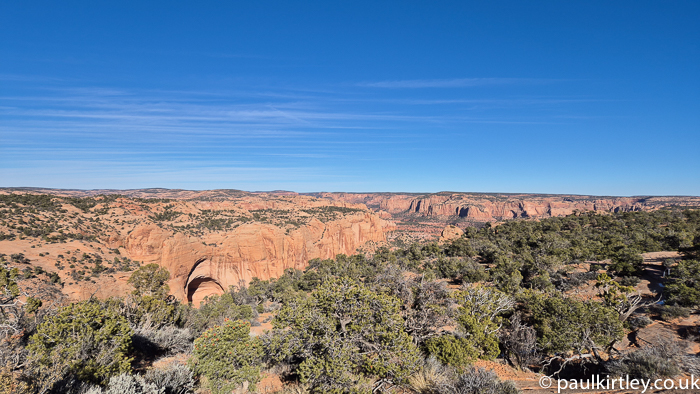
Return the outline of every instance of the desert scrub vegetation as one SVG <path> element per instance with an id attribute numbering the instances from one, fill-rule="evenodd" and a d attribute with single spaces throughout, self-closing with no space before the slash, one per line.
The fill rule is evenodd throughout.
<path id="1" fill-rule="evenodd" d="M 30 361 L 35 367 L 35 371 L 41 378 L 41 386 L 50 387 L 62 378 L 65 370 L 74 375 L 80 380 L 96 383 L 104 383 L 111 377 L 131 370 L 131 359 L 127 356 L 131 345 L 132 331 L 126 319 L 109 310 L 105 310 L 95 303 L 83 302 L 69 305 L 58 310 L 57 314 L 49 317 L 39 325 L 35 334 L 31 336 L 28 348 Z"/>
<path id="2" fill-rule="evenodd" d="M 83 394 L 189 394 L 194 393 L 196 383 L 192 372 L 188 367 L 173 362 L 164 369 L 151 369 L 142 375 L 123 374 L 111 378 L 105 387 L 95 386 L 87 387 L 83 386 L 81 390 Z"/>
<path id="3" fill-rule="evenodd" d="M 61 209 L 60 199 L 51 195 L 43 194 L 19 194 L 12 193 L 0 195 L 0 207 L 7 208 L 1 211 L 5 213 L 12 209 L 14 213 L 18 213 L 17 210 L 26 210 L 30 212 L 38 212 L 43 211 L 54 212 Z"/>
<path id="4" fill-rule="evenodd" d="M 697 311 L 699 217 L 695 210 L 663 210 L 610 215 L 582 214 L 536 221 L 512 221 L 493 227 L 467 228 L 463 237 L 441 244 L 428 242 L 399 248 L 380 248 L 370 255 L 338 255 L 332 259 L 311 259 L 304 270 L 287 269 L 280 278 L 249 281 L 207 298 L 197 308 L 169 297 L 168 272 L 155 264 L 142 266 L 116 253 L 74 251 L 55 256 L 58 262 L 91 278 L 93 267 L 134 270 L 129 281 L 134 290 L 120 298 L 96 299 L 69 305 L 23 301 L 25 276 L 46 277 L 19 254 L 0 256 L 0 286 L 4 298 L 0 325 L 13 327 L 0 331 L 0 361 L 10 366 L 0 373 L 1 381 L 45 393 L 128 392 L 191 393 L 195 390 L 254 392 L 265 374 L 279 373 L 285 392 L 348 393 L 518 393 L 513 383 L 502 381 L 492 372 L 473 367 L 479 359 L 492 360 L 521 369 L 553 374 L 575 371 L 574 364 L 615 374 L 671 376 L 682 371 L 699 371 L 697 359 L 683 348 L 660 347 L 659 342 L 632 352 L 619 350 L 620 339 L 661 319 L 681 318 Z M 653 269 L 669 271 L 663 280 L 665 305 L 648 305 L 662 295 L 640 299 L 635 289 L 651 268 L 640 260 L 640 253 L 661 250 L 679 251 L 683 255 Z M 298 220 L 294 215 L 266 210 L 257 212 L 272 221 Z M 217 211 L 210 218 L 241 222 L 241 213 Z M 181 361 L 166 367 L 153 368 L 167 357 Z M 274 329 L 261 333 L 259 320 L 271 321 Z M 181 224 L 198 216 L 182 214 L 176 220 Z M 160 208 L 154 206 L 145 215 L 156 215 Z M 89 209 L 91 215 L 103 208 L 98 204 Z M 331 209 L 330 214 L 353 214 Z"/>
<path id="5" fill-rule="evenodd" d="M 191 213 L 185 214 L 181 212 L 175 211 L 170 208 L 163 211 L 160 216 L 156 215 L 151 217 L 154 221 L 160 222 L 177 221 L 166 226 L 174 232 L 181 232 L 193 236 L 201 236 L 208 232 L 228 231 L 232 230 L 245 223 L 254 220 L 250 217 L 235 210 L 217 210 L 203 209 L 196 213 Z"/>
<path id="6" fill-rule="evenodd" d="M 101 195 L 93 197 L 64 197 L 45 194 L 21 193 L 0 194 L 0 208 L 5 207 L 9 209 L 13 209 L 14 213 L 25 212 L 29 213 L 44 212 L 54 212 L 63 213 L 68 212 L 63 208 L 63 204 L 67 204 L 79 209 L 84 212 L 88 212 L 93 208 L 99 204 L 107 204 L 125 196 L 117 195 L 119 194 Z"/>
<path id="7" fill-rule="evenodd" d="M 157 298 L 165 298 L 169 293 L 169 287 L 166 282 L 170 279 L 170 273 L 165 269 L 156 264 L 148 264 L 135 271 L 129 278 L 128 283 L 134 287 L 133 295 L 140 297 L 147 296 Z"/>
<path id="8" fill-rule="evenodd" d="M 195 389 L 196 381 L 194 377 L 194 373 L 185 365 L 180 364 L 176 362 L 172 362 L 163 369 L 154 368 L 147 371 L 143 378 L 157 387 L 164 389 L 164 394 L 186 394 L 193 393 Z"/>
<path id="9" fill-rule="evenodd" d="M 621 339 L 625 332 L 623 323 L 614 309 L 596 301 L 583 301 L 559 295 L 552 295 L 531 293 L 525 302 L 527 309 L 532 315 L 533 326 L 537 331 L 540 346 L 543 352 L 550 354 L 564 354 L 571 352 L 581 354 L 591 351 L 600 351 L 611 344 Z"/>
<path id="10" fill-rule="evenodd" d="M 174 206 L 175 205 L 169 204 L 163 207 L 163 211 L 150 216 L 149 215 L 149 219 L 157 222 L 164 221 L 171 221 L 176 219 L 184 213 L 177 211 L 173 210 Z"/>
<path id="11" fill-rule="evenodd" d="M 355 208 L 340 207 L 334 206 L 325 206 L 323 207 L 318 207 L 303 209 L 301 211 L 323 222 L 335 220 L 345 215 L 359 212 L 363 212 L 363 210 Z"/>
<path id="12" fill-rule="evenodd" d="M 428 353 L 445 364 L 457 367 L 464 367 L 469 365 L 479 358 L 492 359 L 500 353 L 498 333 L 501 325 L 502 315 L 512 310 L 515 304 L 512 298 L 494 288 L 465 285 L 461 289 L 450 294 L 457 308 L 453 314 L 454 320 L 457 324 L 457 331 L 436 337 L 431 337 L 425 343 L 425 348 Z"/>
<path id="13" fill-rule="evenodd" d="M 676 305 L 684 307 L 696 307 L 700 306 L 700 261 L 696 260 L 685 260 L 680 262 L 670 270 L 669 281 L 664 290 L 667 298 L 667 303 L 671 305 Z"/>
<path id="14" fill-rule="evenodd" d="M 521 392 L 512 381 L 501 381 L 493 371 L 473 367 L 457 369 L 446 366 L 433 358 L 428 358 L 422 364 L 418 372 L 410 377 L 408 387 L 413 393 L 422 394 L 517 394 Z"/>
<path id="15" fill-rule="evenodd" d="M 257 337 L 250 337 L 250 322 L 238 320 L 234 321 L 228 320 L 221 325 L 208 329 L 198 338 L 194 342 L 194 350 L 190 365 L 195 373 L 202 375 L 206 378 L 206 384 L 213 394 L 220 394 L 229 393 L 240 386 L 244 386 L 249 390 L 254 392 L 261 377 L 263 351 L 261 340 Z"/>
<path id="16" fill-rule="evenodd" d="M 663 379 L 673 377 L 685 372 L 691 374 L 698 373 L 699 360 L 697 356 L 688 354 L 689 343 L 682 341 L 674 341 L 667 338 L 656 338 L 653 344 L 637 350 L 624 352 L 621 356 L 610 361 L 605 364 L 605 369 L 612 377 L 627 376 L 640 379 Z"/>
<path id="17" fill-rule="evenodd" d="M 438 388 L 438 393 L 443 394 L 517 394 L 521 392 L 512 381 L 501 381 L 498 377 L 495 372 L 486 370 L 482 368 L 472 368 L 466 372 L 458 375 L 453 382 L 444 383 Z"/>
<path id="18" fill-rule="evenodd" d="M 183 232 L 192 235 L 202 235 L 206 232 L 229 231 L 234 229 L 243 224 L 250 222 L 256 222 L 269 224 L 285 228 L 289 231 L 298 228 L 307 223 L 313 218 L 326 222 L 338 219 L 347 214 L 362 211 L 358 209 L 331 206 L 297 210 L 293 209 L 256 209 L 247 211 L 203 209 L 196 213 L 189 213 L 185 216 L 181 213 L 166 207 L 162 213 L 150 216 L 152 220 L 160 222 L 164 221 L 181 220 L 180 224 L 173 224 L 168 227 L 174 231 Z"/>
<path id="19" fill-rule="evenodd" d="M 339 278 L 322 284 L 306 299 L 299 299 L 286 302 L 273 320 L 274 331 L 267 336 L 265 340 L 272 362 L 284 362 L 294 366 L 295 373 L 299 375 L 301 383 L 308 384 L 312 392 L 323 393 L 341 393 L 354 390 L 358 378 L 375 386 L 383 381 L 395 384 L 405 383 L 412 372 L 416 370 L 420 352 L 403 328 L 403 320 L 400 314 L 400 300 L 394 296 L 378 294 L 362 284 L 348 278 Z"/>

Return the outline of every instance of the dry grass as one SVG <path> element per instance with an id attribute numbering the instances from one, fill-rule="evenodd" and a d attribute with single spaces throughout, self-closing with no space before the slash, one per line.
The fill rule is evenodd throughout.
<path id="1" fill-rule="evenodd" d="M 435 394 L 439 392 L 438 389 L 441 385 L 449 381 L 453 374 L 453 372 L 450 368 L 443 365 L 433 357 L 427 359 L 418 372 L 409 378 L 409 388 L 417 394 Z"/>

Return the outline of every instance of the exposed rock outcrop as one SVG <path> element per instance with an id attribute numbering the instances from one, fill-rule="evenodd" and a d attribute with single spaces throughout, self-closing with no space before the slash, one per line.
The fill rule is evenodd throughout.
<path id="1" fill-rule="evenodd" d="M 168 269 L 172 277 L 170 284 L 172 292 L 177 298 L 191 300 L 197 305 L 202 298 L 208 295 L 221 293 L 231 285 L 237 285 L 242 281 L 247 283 L 254 277 L 267 279 L 281 276 L 286 268 L 303 269 L 311 258 L 332 258 L 339 254 L 354 254 L 359 247 L 369 241 L 385 241 L 387 231 L 394 229 L 394 225 L 369 212 L 359 212 L 341 219 L 323 223 L 315 219 L 295 230 L 288 232 L 277 226 L 259 223 L 246 224 L 225 233 L 216 233 L 203 238 L 191 237 L 166 230 L 152 224 L 140 226 L 125 236 L 113 235 L 109 240 L 109 248 L 122 248 L 130 258 L 148 263 L 156 263 Z"/>
<path id="2" fill-rule="evenodd" d="M 459 238 L 464 234 L 464 231 L 457 227 L 452 225 L 448 225 L 442 232 L 438 241 L 439 242 L 444 242 Z"/>
<path id="3" fill-rule="evenodd" d="M 317 196 L 339 201 L 363 203 L 372 209 L 385 211 L 393 215 L 410 214 L 429 217 L 443 217 L 464 218 L 480 222 L 518 218 L 539 218 L 568 215 L 576 211 L 613 212 L 626 212 L 656 209 L 668 205 L 682 205 L 692 202 L 700 202 L 697 197 L 606 197 L 555 195 L 486 194 L 466 193 L 452 193 L 445 192 L 433 194 L 394 194 L 388 193 L 366 194 L 336 193 L 319 193 Z"/>

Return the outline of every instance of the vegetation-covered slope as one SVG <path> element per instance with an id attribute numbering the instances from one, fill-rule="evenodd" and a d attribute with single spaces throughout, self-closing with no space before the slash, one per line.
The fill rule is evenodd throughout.
<path id="1" fill-rule="evenodd" d="M 517 386 L 472 366 L 481 359 L 501 361 L 515 368 L 550 374 L 582 374 L 584 370 L 643 377 L 670 376 L 699 368 L 698 358 L 682 349 L 690 343 L 678 337 L 672 342 L 658 340 L 635 352 L 626 338 L 660 322 L 690 315 L 700 304 L 700 264 L 695 260 L 700 246 L 700 214 L 693 210 L 665 210 L 604 215 L 591 213 L 532 221 L 513 221 L 494 226 L 467 229 L 464 236 L 443 244 L 431 243 L 400 249 L 379 248 L 372 256 L 358 255 L 312 260 L 304 270 L 288 269 L 281 277 L 234 286 L 222 295 L 209 297 L 198 309 L 168 297 L 168 272 L 157 265 L 144 265 L 131 275 L 132 295 L 108 299 L 93 298 L 76 304 L 44 299 L 24 284 L 27 276 L 16 268 L 26 263 L 5 255 L 0 278 L 3 294 L 2 380 L 10 387 L 40 392 L 80 392 L 86 390 L 113 392 L 129 387 L 140 387 L 138 392 L 189 392 L 198 386 L 212 392 L 251 391 L 463 393 L 472 386 L 478 392 L 518 392 Z M 642 292 L 639 284 L 658 279 L 665 284 L 665 293 Z M 653 265 L 640 254 L 667 250 L 673 257 Z M 656 271 L 668 271 L 663 279 L 648 276 Z M 271 385 L 271 377 L 283 379 Z"/>

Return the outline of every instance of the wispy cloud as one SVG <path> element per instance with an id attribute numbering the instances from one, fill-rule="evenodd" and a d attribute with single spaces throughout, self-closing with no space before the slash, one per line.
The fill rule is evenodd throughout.
<path id="1" fill-rule="evenodd" d="M 142 131 L 191 133 L 197 135 L 208 132 L 233 134 L 243 129 L 252 136 L 279 136 L 287 132 L 291 135 L 322 129 L 361 129 L 369 127 L 381 128 L 383 122 L 430 122 L 438 119 L 428 115 L 401 114 L 396 112 L 356 111 L 341 107 L 319 99 L 291 100 L 282 98 L 261 100 L 254 97 L 218 97 L 207 101 L 199 97 L 193 99 L 185 93 L 171 92 L 148 93 L 99 88 L 92 89 L 82 88 L 55 92 L 45 96 L 0 96 L 0 102 L 7 104 L 0 107 L 0 115 L 14 122 L 5 123 L 5 129 L 13 124 L 27 131 L 37 126 L 55 130 L 59 128 L 71 128 L 75 131 L 89 129 L 118 129 L 124 131 Z"/>
<path id="2" fill-rule="evenodd" d="M 501 85 L 524 84 L 540 83 L 548 80 L 524 78 L 458 78 L 454 79 L 425 79 L 403 80 L 396 80 L 369 82 L 363 82 L 356 85 L 364 87 L 385 88 L 448 88 L 471 87 L 493 85 Z"/>
<path id="3" fill-rule="evenodd" d="M 427 94 L 423 91 L 393 93 L 389 88 L 455 87 L 537 84 L 545 80 L 494 78 L 389 81 L 358 84 L 365 87 L 388 88 L 380 94 L 372 89 L 335 85 L 311 86 L 307 89 L 287 86 L 257 88 L 254 84 L 217 89 L 152 89 L 87 85 L 73 82 L 49 83 L 29 78 L 17 78 L 19 88 L 6 90 L 0 97 L 0 166 L 4 170 L 0 186 L 144 187 L 157 185 L 173 187 L 209 187 L 227 179 L 234 188 L 265 189 L 264 184 L 280 188 L 299 189 L 298 182 L 332 184 L 344 176 L 363 178 L 362 172 L 346 166 L 382 163 L 390 168 L 402 160 L 412 161 L 432 149 L 440 149 L 445 140 L 456 141 L 483 134 L 483 130 L 497 130 L 491 125 L 503 125 L 503 130 L 513 130 L 536 125 L 572 122 L 561 116 L 583 115 L 570 110 L 575 103 L 591 100 L 587 97 L 528 96 L 523 93 L 482 97 L 460 91 L 460 96 L 440 90 Z M 365 167 L 364 172 L 377 170 Z"/>

